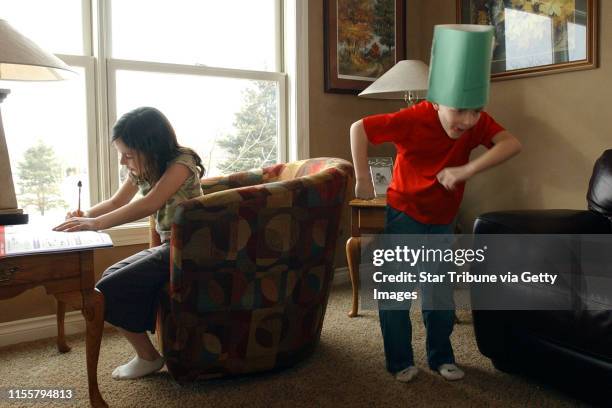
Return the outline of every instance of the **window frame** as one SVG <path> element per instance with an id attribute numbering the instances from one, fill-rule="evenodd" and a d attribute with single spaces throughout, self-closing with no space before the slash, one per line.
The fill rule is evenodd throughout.
<path id="1" fill-rule="evenodd" d="M 116 103 L 117 99 L 116 78 L 117 71 L 127 71 L 200 76 L 209 78 L 214 77 L 234 79 L 261 80 L 275 82 L 278 87 L 277 99 L 278 105 L 277 138 L 278 156 L 281 162 L 287 161 L 288 156 L 286 146 L 287 133 L 286 124 L 286 105 L 281 99 L 286 92 L 286 74 L 273 72 L 254 71 L 196 66 L 190 66 L 177 64 L 157 63 L 128 60 L 107 59 L 108 95 L 108 126 L 110 130 L 117 119 Z M 108 140 L 110 159 L 110 167 L 109 171 L 112 191 L 117 191 L 119 181 L 118 172 L 119 164 L 117 155 L 112 153 L 112 146 Z"/>
<path id="2" fill-rule="evenodd" d="M 87 136 L 88 166 L 90 201 L 92 206 L 101 201 L 102 201 L 98 185 L 99 184 L 100 164 L 96 157 L 93 153 L 98 150 L 97 147 L 99 142 L 97 128 L 96 101 L 95 62 L 94 58 L 90 56 L 80 56 L 60 54 L 55 54 L 69 66 L 79 67 L 83 69 L 85 73 L 85 88 Z"/>
<path id="3" fill-rule="evenodd" d="M 91 18 L 96 20 L 98 29 L 94 30 L 94 26 L 90 27 L 93 39 L 98 32 L 104 34 L 98 36 L 96 44 L 91 44 L 96 58 L 99 84 L 98 92 L 105 91 L 97 95 L 105 109 L 98 109 L 98 128 L 102 136 L 98 138 L 100 162 L 99 182 L 103 185 L 98 188 L 101 200 L 108 199 L 119 187 L 119 165 L 117 155 L 113 152 L 110 140 L 112 127 L 117 118 L 116 101 L 116 73 L 120 70 L 166 74 L 182 74 L 198 76 L 271 81 L 277 84 L 278 121 L 277 128 L 278 158 L 281 163 L 290 159 L 289 150 L 288 107 L 287 85 L 288 79 L 285 70 L 284 46 L 285 24 L 286 15 L 283 11 L 286 0 L 275 0 L 276 28 L 276 71 L 260 71 L 159 62 L 120 59 L 112 58 L 112 1 L 95 0 L 97 13 Z"/>

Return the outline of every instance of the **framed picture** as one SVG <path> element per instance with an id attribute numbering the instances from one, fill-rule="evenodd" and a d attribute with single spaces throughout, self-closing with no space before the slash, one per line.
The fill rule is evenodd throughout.
<path id="1" fill-rule="evenodd" d="M 376 197 L 386 196 L 387 189 L 392 179 L 393 165 L 393 159 L 390 157 L 372 157 L 368 158 L 368 162 L 374 188 L 374 192 Z"/>
<path id="2" fill-rule="evenodd" d="M 325 92 L 357 94 L 368 86 L 399 61 L 406 58 L 405 41 L 406 36 L 405 19 L 405 0 L 324 0 L 325 84 Z"/>
<path id="3" fill-rule="evenodd" d="M 492 66 L 492 79 L 504 79 L 584 69 L 597 68 L 598 15 L 598 0 L 457 0 L 457 17 L 459 23 L 494 25 L 495 31 L 495 42 Z"/>

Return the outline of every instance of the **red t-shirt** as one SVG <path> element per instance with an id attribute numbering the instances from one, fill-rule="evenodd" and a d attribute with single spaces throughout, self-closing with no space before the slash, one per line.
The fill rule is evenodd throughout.
<path id="1" fill-rule="evenodd" d="M 387 203 L 394 208 L 403 212 L 423 224 L 450 224 L 456 216 L 463 196 L 465 183 L 460 183 L 454 191 L 447 190 L 438 182 L 436 175 L 445 168 L 465 165 L 469 160 L 470 151 L 480 145 L 489 148 L 493 146 L 492 140 L 495 135 L 505 129 L 483 111 L 476 125 L 465 132 L 456 140 L 450 138 L 442 127 L 437 112 L 430 102 L 425 101 L 395 113 L 374 115 L 364 118 L 363 123 L 369 141 L 374 144 L 394 142 L 397 152 L 392 181 L 387 192 Z"/>

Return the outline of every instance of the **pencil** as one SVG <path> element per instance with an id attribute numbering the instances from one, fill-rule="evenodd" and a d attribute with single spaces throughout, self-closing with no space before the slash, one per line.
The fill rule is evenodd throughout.
<path id="1" fill-rule="evenodd" d="M 77 184 L 78 188 L 78 202 L 77 215 L 80 216 L 81 216 L 81 192 L 82 182 L 79 180 Z"/>

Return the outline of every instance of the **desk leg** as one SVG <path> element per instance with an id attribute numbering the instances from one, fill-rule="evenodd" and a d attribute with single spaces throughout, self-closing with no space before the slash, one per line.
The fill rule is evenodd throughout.
<path id="1" fill-rule="evenodd" d="M 348 314 L 349 317 L 354 317 L 358 316 L 359 286 L 359 273 L 360 251 L 360 237 L 351 237 L 347 240 L 346 247 L 346 253 L 352 286 L 352 306 L 351 310 Z"/>
<path id="2" fill-rule="evenodd" d="M 57 328 L 58 332 L 57 339 L 57 348 L 60 353 L 65 353 L 70 351 L 71 349 L 67 344 L 65 338 L 65 328 L 64 321 L 65 317 L 66 305 L 63 301 L 57 300 Z"/>
<path id="3" fill-rule="evenodd" d="M 101 293 L 93 289 L 89 289 L 82 292 L 83 298 L 83 312 L 86 322 L 86 356 L 90 404 L 93 407 L 108 407 L 101 395 L 98 387 L 97 376 L 97 370 L 101 341 L 104 324 L 104 298 Z"/>

